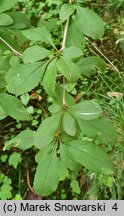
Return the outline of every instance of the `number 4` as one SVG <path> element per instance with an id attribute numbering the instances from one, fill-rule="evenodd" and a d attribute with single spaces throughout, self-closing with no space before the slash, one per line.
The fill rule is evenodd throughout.
<path id="1" fill-rule="evenodd" d="M 115 203 L 112 208 L 113 209 L 116 211 L 118 210 L 117 203 Z"/>

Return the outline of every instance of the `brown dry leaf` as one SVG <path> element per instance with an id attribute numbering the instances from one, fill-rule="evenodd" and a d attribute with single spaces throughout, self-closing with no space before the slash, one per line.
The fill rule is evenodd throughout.
<path id="1" fill-rule="evenodd" d="M 123 93 L 119 92 L 107 92 L 107 96 L 110 97 L 124 98 L 123 97 Z"/>

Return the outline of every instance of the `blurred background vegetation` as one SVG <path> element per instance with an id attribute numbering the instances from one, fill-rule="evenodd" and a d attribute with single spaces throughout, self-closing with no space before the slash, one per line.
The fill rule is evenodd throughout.
<path id="1" fill-rule="evenodd" d="M 83 77 L 81 79 L 75 87 L 71 86 L 70 91 L 75 98 L 82 96 L 85 98 L 90 99 L 94 98 L 99 102 L 103 109 L 104 113 L 113 123 L 118 133 L 118 141 L 115 146 L 105 146 L 105 150 L 111 154 L 117 168 L 117 172 L 116 177 L 105 177 L 101 175 L 96 175 L 91 173 L 85 169 L 81 169 L 78 174 L 70 174 L 70 178 L 63 182 L 61 182 L 56 192 L 47 199 L 119 199 L 124 199 L 124 180 L 123 182 L 124 174 L 124 102 L 123 98 L 124 82 L 124 4 L 124 0 L 76 0 L 82 5 L 91 8 L 100 15 L 105 23 L 105 36 L 100 40 L 96 41 L 88 40 L 85 48 L 87 55 L 96 54 L 102 57 L 107 62 L 107 69 L 104 74 L 98 74 L 95 76 L 89 78 Z M 50 97 L 49 99 L 43 90 L 40 86 L 29 94 L 25 94 L 21 99 L 23 103 L 28 104 L 28 108 L 33 115 L 33 119 L 31 123 L 16 121 L 9 117 L 8 117 L 0 122 L 0 165 L 1 169 L 0 180 L 0 199 L 24 199 L 29 195 L 28 199 L 39 199 L 41 198 L 31 194 L 31 189 L 29 194 L 27 195 L 27 189 L 32 183 L 36 165 L 34 158 L 36 153 L 36 149 L 33 149 L 22 152 L 12 147 L 9 151 L 2 152 L 2 148 L 4 143 L 11 138 L 12 138 L 25 128 L 29 127 L 32 129 L 36 130 L 40 122 L 47 114 L 47 109 L 50 103 Z M 47 24 L 53 34 L 56 46 L 60 45 L 62 37 L 62 27 L 59 21 L 59 9 L 62 4 L 68 2 L 63 0 L 18 0 L 18 5 L 12 10 L 19 10 L 26 14 L 31 21 L 32 26 L 40 26 Z M 29 176 L 27 171 L 27 170 L 29 170 Z"/>

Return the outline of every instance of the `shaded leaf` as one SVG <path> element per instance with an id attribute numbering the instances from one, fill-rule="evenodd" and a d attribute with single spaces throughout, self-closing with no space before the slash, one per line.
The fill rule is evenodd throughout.
<path id="1" fill-rule="evenodd" d="M 22 94 L 30 91 L 36 87 L 41 80 L 42 76 L 43 76 L 46 65 L 46 62 L 40 62 L 42 63 L 37 62 L 39 63 L 34 63 L 25 65 L 21 64 L 15 65 L 12 67 L 11 67 L 6 76 L 6 80 L 8 84 L 7 85 L 7 89 L 10 93 L 14 93 L 17 97 L 18 96 Z"/>
<path id="2" fill-rule="evenodd" d="M 23 30 L 22 32 L 24 36 L 30 40 L 35 41 L 39 41 L 44 42 L 51 45 L 51 46 L 55 47 L 54 43 L 53 42 L 52 37 L 50 33 L 45 26 L 42 27 L 34 28 L 26 30 Z"/>
<path id="3" fill-rule="evenodd" d="M 106 65 L 104 61 L 99 57 L 95 56 L 90 56 L 92 57 L 84 57 L 80 59 L 77 63 L 77 64 L 79 67 L 82 75 L 89 76 L 96 73 L 97 71 L 98 70 L 103 73 L 106 69 Z"/>
<path id="4" fill-rule="evenodd" d="M 15 97 L 8 94 L 2 93 L 0 93 L 0 105 L 5 112 L 7 114 L 13 118 L 19 120 L 31 120 L 31 119 L 27 111 L 24 107 L 20 100 Z"/>
<path id="5" fill-rule="evenodd" d="M 15 36 L 9 29 L 4 27 L 0 27 L 0 38 L 1 36 L 0 41 L 0 46 L 1 44 L 4 45 L 8 49 L 12 50 L 8 47 L 10 46 L 16 50 L 17 51 L 21 52 L 22 49 L 21 48 L 17 41 L 16 42 Z M 2 41 L 1 39 L 2 37 Z"/>
<path id="6" fill-rule="evenodd" d="M 66 21 L 69 17 L 70 16 L 74 13 L 75 9 L 74 9 L 73 5 L 69 4 L 63 4 L 60 9 L 60 14 L 59 12 L 60 18 L 60 19 L 62 22 Z"/>
<path id="7" fill-rule="evenodd" d="M 3 13 L 1 14 L 0 15 L 0 26 L 12 25 L 11 24 L 13 23 L 13 19 L 8 15 L 4 13 Z"/>
<path id="8" fill-rule="evenodd" d="M 60 57 L 60 58 L 57 62 L 57 66 L 59 71 L 64 75 L 69 82 L 77 82 L 78 78 L 79 80 L 80 74 L 80 70 L 76 64 L 74 63 L 73 62 L 70 58 L 63 56 L 64 57 Z"/>
<path id="9" fill-rule="evenodd" d="M 82 50 L 77 47 L 73 46 L 72 46 L 68 48 L 65 48 L 62 53 L 64 55 L 62 56 L 68 57 L 72 59 L 78 58 L 82 56 L 83 54 Z"/>
<path id="10" fill-rule="evenodd" d="M 33 140 L 34 142 L 33 138 L 34 140 L 34 135 L 35 135 L 34 131 L 27 129 L 23 131 L 17 135 L 17 136 L 10 140 L 6 142 L 5 146 L 4 147 L 5 150 L 9 145 L 13 145 L 14 147 L 19 148 L 23 150 L 26 150 L 32 147 L 34 143 Z"/>
<path id="11" fill-rule="evenodd" d="M 36 148 L 40 148 L 39 149 L 48 145 L 54 140 L 54 138 L 59 122 L 59 115 L 54 115 L 50 117 L 49 117 L 44 120 L 43 120 L 36 133 L 34 140 L 34 144 Z"/>
<path id="12" fill-rule="evenodd" d="M 77 118 L 80 118 L 85 120 L 89 120 L 98 118 L 101 114 L 101 110 L 99 106 L 95 101 L 91 100 L 87 100 L 83 101 L 82 99 L 82 101 L 72 106 L 71 105 L 69 109 L 73 115 L 74 116 Z"/>
<path id="13" fill-rule="evenodd" d="M 117 140 L 117 134 L 111 122 L 108 120 L 104 118 L 98 118 L 98 119 L 87 121 L 83 121 L 85 120 L 79 119 L 78 122 L 80 127 L 83 132 L 84 135 L 91 138 L 99 140 L 101 143 L 112 144 L 110 145 L 115 145 Z"/>
<path id="14" fill-rule="evenodd" d="M 54 98 L 55 94 L 56 77 L 57 71 L 56 63 L 56 59 L 55 59 L 51 61 L 47 67 L 47 69 L 46 69 L 43 81 L 43 86 L 47 94 L 53 98 Z"/>
<path id="15" fill-rule="evenodd" d="M 7 115 L 4 110 L 3 110 L 1 106 L 0 107 L 0 120 L 1 120 L 7 117 Z"/>
<path id="16" fill-rule="evenodd" d="M 58 173 L 58 160 L 56 156 L 56 152 L 53 152 L 47 160 L 41 161 L 38 166 L 36 170 L 36 172 L 34 180 L 34 189 L 36 193 L 42 196 L 47 196 L 53 193 L 57 188 L 59 180 Z"/>
<path id="17" fill-rule="evenodd" d="M 109 156 L 105 153 L 101 149 L 91 142 L 85 141 L 87 140 L 81 141 L 77 140 L 73 140 L 66 145 L 68 145 L 68 149 L 74 159 L 90 170 L 96 173 L 111 174 L 115 173 L 114 172 L 114 167 L 112 162 Z"/>
<path id="18" fill-rule="evenodd" d="M 23 59 L 24 63 L 32 63 L 43 59 L 47 57 L 50 53 L 50 51 L 44 48 L 37 45 L 35 46 L 33 46 L 26 49 L 23 54 Z"/>
<path id="19" fill-rule="evenodd" d="M 20 12 L 16 11 L 11 11 L 6 13 L 12 18 L 13 22 L 11 26 L 8 27 L 10 28 L 17 29 L 21 29 L 28 28 L 30 25 L 29 19 L 26 17 L 26 15 Z"/>
<path id="20" fill-rule="evenodd" d="M 8 0 L 0 0 L 0 13 L 1 13 L 10 9 L 17 3 L 17 0 L 10 0 L 12 1 Z"/>
<path id="21" fill-rule="evenodd" d="M 94 39 L 98 39 L 102 37 L 104 33 L 104 24 L 102 20 L 95 12 L 88 8 L 83 8 L 79 6 L 78 5 L 75 19 L 75 21 L 77 25 L 80 29 L 82 33 L 93 38 Z"/>
<path id="22" fill-rule="evenodd" d="M 63 121 L 62 122 L 63 128 L 66 133 L 71 136 L 74 136 L 76 132 L 76 124 L 75 120 L 71 115 L 69 112 L 65 111 L 63 117 Z"/>
<path id="23" fill-rule="evenodd" d="M 80 30 L 76 24 L 73 18 L 70 19 L 70 24 L 68 29 L 66 43 L 66 47 L 70 47 L 73 46 L 77 47 L 81 49 L 84 49 L 84 45 L 85 43 L 84 38 Z"/>

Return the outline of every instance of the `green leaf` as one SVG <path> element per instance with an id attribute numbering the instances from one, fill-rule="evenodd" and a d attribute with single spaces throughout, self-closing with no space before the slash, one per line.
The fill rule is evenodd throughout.
<path id="1" fill-rule="evenodd" d="M 52 37 L 50 33 L 45 26 L 42 27 L 29 29 L 27 30 L 23 30 L 22 32 L 25 37 L 30 40 L 35 41 L 39 41 L 44 42 L 48 44 L 49 44 L 55 48 L 55 46 L 53 42 Z"/>
<path id="2" fill-rule="evenodd" d="M 12 193 L 11 192 L 12 188 L 13 187 L 7 184 L 3 184 L 0 189 L 0 196 L 1 200 L 5 200 L 13 198 L 12 197 Z"/>
<path id="3" fill-rule="evenodd" d="M 59 180 L 58 173 L 58 160 L 56 156 L 56 151 L 54 151 L 47 160 L 41 161 L 38 166 L 36 170 L 36 172 L 34 180 L 34 189 L 36 193 L 42 196 L 47 196 L 53 193 L 57 188 Z"/>
<path id="4" fill-rule="evenodd" d="M 1 13 L 10 9 L 17 3 L 17 0 L 10 0 L 12 1 L 8 0 L 0 0 L 0 13 Z"/>
<path id="5" fill-rule="evenodd" d="M 15 36 L 9 29 L 4 27 L 0 27 L 0 36 L 2 39 L 3 40 L 0 39 L 0 46 L 1 44 L 4 45 L 8 49 L 12 50 L 8 47 L 10 46 L 16 50 L 17 51 L 21 52 L 22 49 L 21 48 L 17 41 L 16 42 Z"/>
<path id="6" fill-rule="evenodd" d="M 4 13 L 3 13 L 1 14 L 0 15 L 0 26 L 12 25 L 11 24 L 13 23 L 13 19 L 8 15 Z"/>
<path id="7" fill-rule="evenodd" d="M 44 73 L 44 71 L 46 67 L 46 62 L 40 62 L 42 63 L 37 62 L 39 63 L 35 63 L 24 65 L 23 64 L 15 65 L 9 70 L 6 76 L 6 80 L 8 84 L 7 85 L 7 90 L 11 93 L 16 94 L 14 95 L 18 96 L 22 94 L 30 91 L 36 87 L 40 81 Z"/>
<path id="8" fill-rule="evenodd" d="M 7 117 L 7 115 L 4 110 L 3 110 L 1 106 L 0 107 L 0 120 L 1 120 Z"/>
<path id="9" fill-rule="evenodd" d="M 98 39 L 102 37 L 104 33 L 104 24 L 102 20 L 95 12 L 88 8 L 83 8 L 78 6 L 77 9 L 75 20 L 76 23 L 78 27 L 81 31 L 84 34 L 93 38 L 94 39 Z"/>
<path id="10" fill-rule="evenodd" d="M 108 120 L 104 118 L 99 118 L 97 119 L 88 121 L 84 121 L 80 119 L 78 121 L 80 127 L 83 132 L 84 135 L 91 138 L 99 140 L 101 143 L 112 144 L 110 145 L 115 145 L 117 140 L 117 134 L 111 122 Z"/>
<path id="11" fill-rule="evenodd" d="M 87 76 L 89 76 L 96 73 L 97 71 L 98 70 L 103 73 L 106 69 L 106 64 L 100 57 L 92 56 L 90 57 L 84 57 L 80 59 L 77 63 L 77 64 L 79 67 L 81 71 L 81 74 Z"/>
<path id="12" fill-rule="evenodd" d="M 29 19 L 26 17 L 26 15 L 17 11 L 11 11 L 6 13 L 12 18 L 13 22 L 11 26 L 8 27 L 10 28 L 17 29 L 21 29 L 28 28 L 30 25 Z"/>
<path id="13" fill-rule="evenodd" d="M 46 69 L 43 81 L 43 86 L 47 94 L 53 98 L 54 98 L 55 94 L 56 77 L 57 71 L 56 63 L 56 59 L 55 59 L 51 61 L 47 67 L 47 69 Z"/>
<path id="14" fill-rule="evenodd" d="M 8 70 L 10 66 L 9 62 L 10 58 L 7 56 L 0 56 L 0 70 L 4 70 Z M 0 72 L 0 77 L 1 75 L 1 71 Z"/>
<path id="15" fill-rule="evenodd" d="M 60 57 L 60 58 L 57 62 L 57 66 L 59 71 L 65 76 L 68 81 L 74 83 L 72 82 L 77 82 L 78 78 L 79 80 L 80 74 L 80 70 L 76 64 L 74 63 L 73 62 L 70 58 L 63 56 L 64 57 Z"/>
<path id="16" fill-rule="evenodd" d="M 40 151 L 36 154 L 35 159 L 36 162 L 39 163 L 43 162 L 43 161 L 48 159 L 55 149 L 56 145 L 55 147 L 55 143 L 52 144 L 54 145 L 50 145 L 46 146 L 39 150 Z"/>
<path id="17" fill-rule="evenodd" d="M 34 139 L 34 143 L 35 147 L 40 149 L 50 144 L 54 139 L 55 135 L 59 122 L 59 115 L 54 115 L 50 117 L 49 117 L 42 121 L 42 122 L 37 131 Z"/>
<path id="18" fill-rule="evenodd" d="M 75 120 L 71 115 L 69 112 L 65 111 L 63 117 L 63 121 L 62 122 L 63 128 L 66 133 L 71 136 L 74 136 L 76 132 L 76 124 Z"/>
<path id="19" fill-rule="evenodd" d="M 60 160 L 64 161 L 64 162 L 68 169 L 75 172 L 79 170 L 81 167 L 80 163 L 75 160 L 72 156 L 68 150 L 68 146 L 64 144 L 63 144 L 65 141 L 66 140 L 66 143 L 67 141 L 67 136 L 64 141 L 63 139 L 62 141 L 63 141 L 60 145 Z M 63 175 L 59 171 L 59 175 L 64 177 L 64 172 Z M 65 173 L 65 177 L 67 177 L 67 170 Z"/>
<path id="20" fill-rule="evenodd" d="M 83 101 L 82 99 L 82 101 L 70 107 L 69 109 L 73 115 L 74 116 L 77 118 L 75 119 L 80 118 L 85 120 L 89 120 L 98 118 L 101 114 L 101 110 L 99 106 L 95 101 L 91 100 L 87 100 Z"/>
<path id="21" fill-rule="evenodd" d="M 16 152 L 14 152 L 14 153 L 10 155 L 9 160 L 10 161 L 8 161 L 10 166 L 12 166 L 16 169 L 19 163 L 21 163 L 22 157 L 21 159 L 21 154 Z"/>
<path id="22" fill-rule="evenodd" d="M 43 59 L 47 57 L 50 53 L 50 51 L 44 48 L 37 45 L 35 46 L 33 46 L 26 49 L 23 54 L 23 59 L 24 63 L 32 63 Z"/>
<path id="23" fill-rule="evenodd" d="M 17 148 L 24 150 L 26 150 L 30 148 L 34 145 L 33 138 L 34 140 L 34 135 L 35 135 L 34 131 L 27 129 L 23 131 L 17 135 L 17 136 L 10 140 L 6 142 L 5 146 L 4 147 L 5 150 L 9 145 L 12 145 Z"/>
<path id="24" fill-rule="evenodd" d="M 81 49 L 85 49 L 84 48 L 85 41 L 83 36 L 80 30 L 76 24 L 73 18 L 71 19 L 70 20 L 70 24 L 68 29 L 66 43 L 66 47 L 70 47 L 73 46 L 77 47 Z"/>
<path id="25" fill-rule="evenodd" d="M 67 176 L 68 178 L 68 171 L 66 162 L 64 158 L 62 159 L 61 157 L 58 161 L 58 169 L 59 177 L 59 181 L 63 181 Z"/>
<path id="26" fill-rule="evenodd" d="M 62 110 L 62 106 L 59 105 L 55 103 L 53 103 L 53 104 L 49 106 L 48 110 L 52 113 L 54 114 L 61 111 Z"/>
<path id="27" fill-rule="evenodd" d="M 30 97 L 28 93 L 23 93 L 25 94 L 21 95 L 21 98 L 20 96 L 22 103 L 26 106 L 27 105 L 30 99 Z"/>
<path id="28" fill-rule="evenodd" d="M 62 22 L 66 21 L 69 17 L 70 16 L 74 13 L 75 10 L 73 5 L 69 4 L 63 4 L 61 7 L 59 15 L 60 15 L 60 19 Z"/>
<path id="29" fill-rule="evenodd" d="M 31 119 L 27 111 L 24 107 L 20 100 L 15 97 L 8 94 L 2 93 L 0 93 L 0 106 L 2 107 L 6 114 L 7 114 L 13 118 L 19 120 L 31 120 Z"/>
<path id="30" fill-rule="evenodd" d="M 55 103 L 61 106 L 62 108 L 63 106 L 63 89 L 60 85 L 56 85 L 56 97 L 54 99 L 54 103 Z M 66 90 L 65 93 L 65 100 L 68 106 L 74 105 L 75 103 L 74 99 Z"/>
<path id="31" fill-rule="evenodd" d="M 81 192 L 78 181 L 76 180 L 72 180 L 70 185 L 72 189 L 73 192 L 77 194 L 80 194 Z"/>
<path id="32" fill-rule="evenodd" d="M 115 173 L 114 172 L 114 167 L 112 162 L 109 156 L 101 150 L 101 149 L 91 142 L 85 141 L 87 140 L 81 141 L 77 140 L 73 140 L 67 144 L 68 149 L 74 159 L 90 170 L 96 173 L 111 174 Z"/>
<path id="33" fill-rule="evenodd" d="M 63 52 L 62 51 L 63 56 L 68 57 L 72 59 L 78 58 L 82 56 L 83 54 L 82 50 L 80 48 L 73 46 L 72 46 L 68 48 L 65 48 Z"/>

